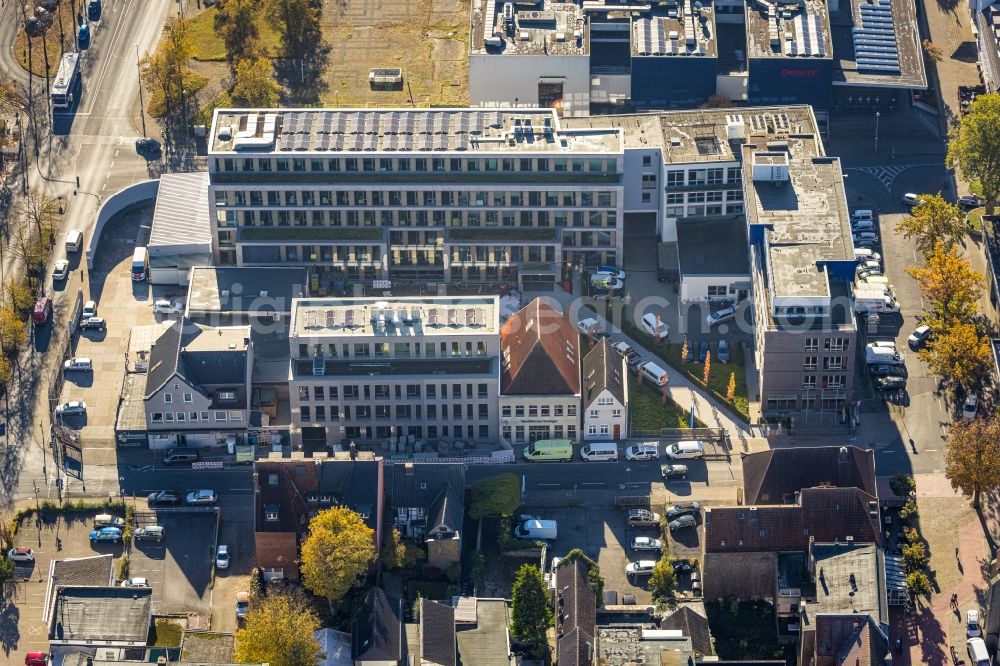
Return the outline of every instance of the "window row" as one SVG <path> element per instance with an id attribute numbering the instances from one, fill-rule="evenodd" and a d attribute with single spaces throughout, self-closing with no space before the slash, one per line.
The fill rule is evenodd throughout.
<path id="1" fill-rule="evenodd" d="M 239 410 L 216 410 L 212 412 L 206 411 L 172 412 L 156 412 L 152 413 L 152 423 L 195 423 L 202 422 L 207 423 L 211 421 L 218 422 L 239 422 L 243 421 L 243 412 Z"/>
<path id="2" fill-rule="evenodd" d="M 725 201 L 730 202 L 743 202 L 743 192 L 739 189 L 733 190 L 721 190 L 690 192 L 669 192 L 665 195 L 667 205 L 676 205 L 685 203 L 716 203 Z"/>
<path id="3" fill-rule="evenodd" d="M 575 442 L 577 436 L 577 429 L 575 425 L 569 425 L 565 427 L 561 425 L 532 425 L 527 427 L 519 425 L 514 426 L 504 425 L 501 429 L 501 437 L 504 441 L 516 443 L 525 443 L 538 441 L 544 439 L 568 439 Z"/>
<path id="4" fill-rule="evenodd" d="M 530 227 L 593 227 L 614 228 L 618 222 L 617 211 L 585 211 L 581 210 L 565 211 L 537 211 L 527 210 L 513 211 L 399 210 L 280 210 L 217 210 L 216 219 L 220 227 L 409 227 Z"/>
<path id="5" fill-rule="evenodd" d="M 577 406 L 572 404 L 568 405 L 555 405 L 517 405 L 513 406 L 504 404 L 501 408 L 501 416 L 506 418 L 515 417 L 523 417 L 527 415 L 529 417 L 560 417 L 564 416 L 575 417 L 577 414 Z"/>
<path id="6" fill-rule="evenodd" d="M 447 399 L 449 395 L 454 399 L 485 399 L 489 397 L 489 385 L 485 383 L 470 384 L 456 384 L 449 385 L 442 383 L 438 392 L 439 384 L 429 384 L 424 387 L 420 384 L 394 385 L 382 384 L 357 386 L 353 385 L 343 386 L 343 393 L 345 399 L 383 399 L 417 399 L 425 397 L 431 399 Z M 338 400 L 341 393 L 340 387 L 321 385 L 298 385 L 298 393 L 299 401 L 311 401 Z"/>
<path id="7" fill-rule="evenodd" d="M 529 172 L 560 172 L 613 174 L 617 173 L 618 160 L 597 158 L 546 158 L 542 157 L 522 158 L 411 158 L 402 157 L 381 158 L 246 158 L 214 158 L 215 170 L 227 173 L 236 172 L 334 172 L 366 172 L 371 173 L 408 172 L 506 172 L 510 173 Z"/>
<path id="8" fill-rule="evenodd" d="M 833 356 L 831 357 L 823 357 L 822 362 L 822 366 L 824 370 L 845 370 L 848 366 L 848 357 L 844 356 Z M 803 369 L 808 370 L 814 370 L 818 369 L 819 365 L 817 356 L 807 356 L 804 358 Z"/>
<path id="9" fill-rule="evenodd" d="M 741 167 L 720 168 L 671 169 L 666 172 L 666 187 L 697 186 L 727 184 L 734 185 L 741 184 Z"/>
<path id="10" fill-rule="evenodd" d="M 820 379 L 819 387 L 823 389 L 841 389 L 846 387 L 847 383 L 847 379 L 846 375 L 822 375 Z M 817 377 L 814 375 L 807 375 L 803 377 L 803 388 L 809 390 L 813 390 L 817 388 Z"/>
<path id="11" fill-rule="evenodd" d="M 249 190 L 215 189 L 215 202 L 217 207 L 278 207 L 347 206 L 366 207 L 370 206 L 413 207 L 417 206 L 434 207 L 563 207 L 567 208 L 588 207 L 610 208 L 616 206 L 617 198 L 615 191 L 593 190 L 574 191 L 562 190 L 534 191 L 502 190 L 479 191 L 395 190 L 301 190 L 295 189 Z"/>
<path id="12" fill-rule="evenodd" d="M 699 217 L 709 217 L 727 215 L 736 215 L 744 213 L 744 207 L 742 203 L 731 203 L 727 204 L 705 204 L 707 205 L 695 204 L 686 206 L 667 206 L 664 214 L 668 217 L 682 218 Z"/>
<path id="13" fill-rule="evenodd" d="M 340 358 L 456 358 L 486 357 L 490 354 L 486 340 L 472 340 L 458 341 L 454 340 L 447 342 L 436 342 L 370 343 L 298 343 L 298 358 L 303 359 L 315 357 Z M 350 395 L 357 397 L 358 385 L 343 386 L 344 397 Z M 427 397 L 435 397 L 436 391 L 434 384 L 428 384 L 426 390 Z M 336 398 L 338 386 L 329 386 L 330 398 Z M 472 397 L 473 384 L 465 384 L 467 397 Z M 309 387 L 299 386 L 299 397 L 305 400 L 304 393 Z M 452 384 L 452 393 L 458 393 L 462 384 Z M 363 385 L 365 398 L 369 397 L 370 385 Z M 441 384 L 441 396 L 446 395 L 448 384 Z M 481 393 L 486 390 L 487 384 L 478 384 Z M 323 386 L 313 386 L 314 390 L 319 389 L 322 393 Z M 400 390 L 400 385 L 396 385 L 397 397 Z"/>
<path id="14" fill-rule="evenodd" d="M 845 351 L 849 349 L 850 341 L 850 337 L 835 337 L 833 338 L 825 338 L 823 341 L 823 348 L 827 351 Z M 805 351 L 819 351 L 819 337 L 805 337 Z"/>
<path id="15" fill-rule="evenodd" d="M 353 407 L 345 405 L 342 409 L 337 405 L 300 405 L 300 418 L 303 423 L 332 421 L 372 419 L 419 420 L 486 420 L 490 418 L 489 404 L 483 403 L 476 405 L 465 403 L 463 411 L 463 404 L 421 405 L 400 404 L 392 405 L 357 405 Z"/>
<path id="16" fill-rule="evenodd" d="M 354 440 L 366 441 L 387 439 L 395 435 L 407 435 L 419 439 L 426 438 L 432 440 L 440 438 L 460 438 L 486 440 L 491 438 L 489 425 L 476 425 L 469 424 L 464 427 L 456 424 L 452 427 L 448 425 L 413 425 L 396 427 L 387 425 L 369 426 L 346 426 L 344 430 L 346 440 L 356 441 Z"/>

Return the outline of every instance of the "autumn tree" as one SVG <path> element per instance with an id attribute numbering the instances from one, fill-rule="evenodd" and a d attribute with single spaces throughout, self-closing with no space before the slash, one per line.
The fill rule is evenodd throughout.
<path id="1" fill-rule="evenodd" d="M 281 88 L 273 77 L 273 68 L 270 60 L 264 57 L 245 58 L 235 63 L 234 85 L 230 94 L 234 103 L 240 106 L 251 107 L 272 107 L 278 104 Z"/>
<path id="2" fill-rule="evenodd" d="M 918 352 L 919 357 L 927 363 L 932 373 L 947 378 L 955 384 L 966 388 L 974 386 L 987 372 L 993 361 L 992 351 L 989 339 L 980 333 L 973 323 L 956 323 L 935 332 L 935 336 L 928 341 L 926 347 Z"/>
<path id="3" fill-rule="evenodd" d="M 939 243 L 945 250 L 950 250 L 958 244 L 965 235 L 967 228 L 963 213 L 958 206 L 944 199 L 941 195 L 921 195 L 919 206 L 915 206 L 912 210 L 896 227 L 896 231 L 902 234 L 908 239 L 914 240 L 917 248 L 925 257 L 931 257 Z"/>
<path id="4" fill-rule="evenodd" d="M 246 58 L 260 57 L 259 32 L 256 15 L 257 7 L 256 0 L 221 0 L 215 19 L 215 29 L 223 38 L 225 43 L 227 59 L 235 73 L 237 63 Z"/>
<path id="5" fill-rule="evenodd" d="M 711 352 L 709 351 L 706 355 L 703 370 L 703 380 L 706 385 L 708 384 L 710 376 L 711 364 Z"/>
<path id="6" fill-rule="evenodd" d="M 649 579 L 648 585 L 654 600 L 660 603 L 665 603 L 673 598 L 676 585 L 676 574 L 672 564 L 668 557 L 664 556 L 657 562 Z"/>
<path id="7" fill-rule="evenodd" d="M 281 35 L 286 58 L 306 58 L 310 47 L 315 46 L 320 40 L 320 9 L 318 5 L 310 0 L 270 0 L 268 11 L 270 18 L 274 23 Z"/>
<path id="8" fill-rule="evenodd" d="M 359 580 L 376 556 L 373 530 L 366 525 L 360 515 L 348 508 L 337 506 L 322 511 L 312 518 L 309 524 L 309 533 L 301 546 L 301 570 L 304 586 L 311 592 L 328 600 L 331 604 L 341 599 Z"/>
<path id="9" fill-rule="evenodd" d="M 146 55 L 140 66 L 143 83 L 155 94 L 162 97 L 162 115 L 169 116 L 184 100 L 185 83 L 189 76 L 189 63 L 194 51 L 194 45 L 187 20 L 181 17 L 172 20 L 168 26 L 164 38 L 160 38 L 155 53 Z M 153 105 L 152 99 L 150 103 L 151 113 Z"/>
<path id="10" fill-rule="evenodd" d="M 8 307 L 20 315 L 27 314 L 33 307 L 35 300 L 34 295 L 28 285 L 21 281 L 13 280 L 5 284 L 4 296 L 6 307 Z"/>
<path id="11" fill-rule="evenodd" d="M 235 633 L 235 660 L 240 663 L 267 663 L 273 666 L 302 666 L 316 664 L 321 654 L 321 648 L 313 634 L 321 627 L 318 618 L 306 605 L 286 594 L 271 594 L 256 598 L 245 618 L 244 625 Z"/>
<path id="12" fill-rule="evenodd" d="M 925 54 L 930 61 L 937 63 L 943 61 L 943 54 L 942 49 L 929 40 L 925 38 L 922 42 L 922 46 Z"/>
<path id="13" fill-rule="evenodd" d="M 61 216 L 58 200 L 42 192 L 36 190 L 21 198 L 17 203 L 16 214 L 23 223 L 31 225 L 38 237 L 46 241 L 50 240 L 50 236 L 57 227 Z"/>
<path id="14" fill-rule="evenodd" d="M 934 321 L 932 327 L 938 332 L 956 323 L 969 321 L 975 316 L 983 285 L 983 276 L 974 270 L 966 260 L 959 255 L 957 248 L 947 249 L 939 242 L 927 260 L 925 266 L 911 266 L 906 268 L 907 272 L 916 279 L 929 303 L 929 310 Z"/>
<path id="15" fill-rule="evenodd" d="M 519 479 L 516 475 L 508 473 L 481 479 L 474 483 L 471 490 L 471 501 L 469 509 L 469 516 L 475 520 L 487 515 L 511 516 L 521 503 L 521 488 Z"/>
<path id="16" fill-rule="evenodd" d="M 553 614 L 549 602 L 549 597 L 540 571 L 536 565 L 525 564 L 518 570 L 512 590 L 511 633 L 514 638 L 528 648 L 529 656 L 536 659 L 544 659 L 548 653 L 546 633 L 553 620 Z"/>
<path id="17" fill-rule="evenodd" d="M 25 106 L 25 99 L 18 87 L 12 79 L 4 75 L 0 77 L 0 114 L 7 116 L 11 116 L 23 110 Z"/>
<path id="18" fill-rule="evenodd" d="M 26 342 L 26 331 L 24 319 L 11 309 L 5 307 L 0 309 L 0 349 L 8 355 L 16 353 Z"/>
<path id="19" fill-rule="evenodd" d="M 727 399 L 731 401 L 734 399 L 736 392 L 736 383 L 735 372 L 731 372 L 727 388 Z"/>
<path id="20" fill-rule="evenodd" d="M 953 488 L 973 497 L 973 506 L 979 508 L 981 494 L 1000 488 L 1000 414 L 995 414 L 991 417 L 956 421 L 951 427 L 948 437 L 948 445 L 945 455 L 945 473 Z"/>
<path id="21" fill-rule="evenodd" d="M 400 531 L 395 526 L 387 536 L 382 546 L 380 560 L 383 566 L 387 569 L 395 569 L 403 567 L 406 557 L 406 544 L 402 539 Z"/>
<path id="22" fill-rule="evenodd" d="M 953 168 L 957 167 L 964 180 L 980 182 L 985 200 L 986 214 L 992 215 L 997 202 L 1000 184 L 1000 95 L 990 94 L 977 96 L 959 123 L 950 133 L 947 160 L 948 166 Z"/>

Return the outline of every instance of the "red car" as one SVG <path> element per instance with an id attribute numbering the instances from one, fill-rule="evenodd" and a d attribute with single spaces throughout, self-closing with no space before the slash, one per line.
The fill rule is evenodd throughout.
<path id="1" fill-rule="evenodd" d="M 37 299 L 32 313 L 32 322 L 37 325 L 47 324 L 50 319 L 53 309 L 52 299 L 44 296 Z"/>
<path id="2" fill-rule="evenodd" d="M 31 652 L 26 654 L 24 662 L 26 666 L 46 666 L 49 662 L 49 656 L 47 653 L 37 652 Z"/>

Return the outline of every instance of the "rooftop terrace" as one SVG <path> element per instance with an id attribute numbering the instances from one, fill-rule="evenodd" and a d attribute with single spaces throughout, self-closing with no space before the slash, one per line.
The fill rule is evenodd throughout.
<path id="1" fill-rule="evenodd" d="M 462 297 L 394 298 L 332 298 L 296 299 L 293 303 L 291 337 L 344 336 L 412 337 L 417 336 L 447 336 L 477 334 L 495 334 L 499 331 L 498 297 Z"/>
<path id="2" fill-rule="evenodd" d="M 452 109 L 363 110 L 290 109 L 216 109 L 209 150 L 214 154 L 273 154 L 284 157 L 304 157 L 336 154 L 417 153 L 469 151 L 484 153 L 600 153 L 621 151 L 621 141 L 618 133 L 609 129 L 575 130 L 562 128 L 556 112 L 550 109 L 505 110 Z"/>

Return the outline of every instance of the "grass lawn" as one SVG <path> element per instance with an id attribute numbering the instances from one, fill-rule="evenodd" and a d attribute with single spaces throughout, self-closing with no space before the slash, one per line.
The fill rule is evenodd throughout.
<path id="1" fill-rule="evenodd" d="M 31 40 L 31 71 L 38 76 L 45 76 L 45 50 L 48 54 L 49 75 L 54 76 L 58 70 L 62 52 L 74 52 L 77 31 L 75 14 L 73 2 L 63 2 L 59 4 L 58 16 L 54 17 L 51 26 L 44 36 L 46 48 L 43 49 L 42 38 L 36 37 Z M 18 17 L 17 21 L 20 27 L 15 38 L 13 52 L 20 65 L 27 71 L 29 54 L 28 39 L 23 28 L 23 22 Z M 17 17 L 22 16 L 18 8 Z"/>
<path id="2" fill-rule="evenodd" d="M 716 398 L 729 405 L 745 419 L 749 419 L 749 403 L 747 395 L 746 373 L 743 361 L 743 350 L 739 345 L 730 342 L 730 362 L 726 364 L 718 363 L 714 358 L 717 348 L 714 344 L 711 348 L 712 357 L 707 388 L 714 393 Z M 704 388 L 702 363 L 682 363 L 682 344 L 655 344 L 650 336 L 626 319 L 622 323 L 623 331 L 640 342 L 648 342 L 647 348 L 670 365 L 682 372 L 697 385 Z M 731 374 L 735 376 L 735 393 L 732 402 L 726 399 Z"/>
<path id="3" fill-rule="evenodd" d="M 188 20 L 190 34 L 195 47 L 193 58 L 200 61 L 224 61 L 226 57 L 226 49 L 223 37 L 216 32 L 214 27 L 218 9 L 216 5 L 199 13 Z M 265 53 L 271 57 L 277 57 L 281 51 L 281 42 L 280 35 L 273 29 L 272 24 L 266 17 L 259 15 L 257 21 L 260 43 Z"/>
<path id="4" fill-rule="evenodd" d="M 668 399 L 666 404 L 660 404 L 661 397 L 654 389 L 644 384 L 639 383 L 634 375 L 628 374 L 631 417 L 631 430 L 658 430 L 664 428 L 683 428 L 688 426 L 688 416 L 672 401 Z"/>

